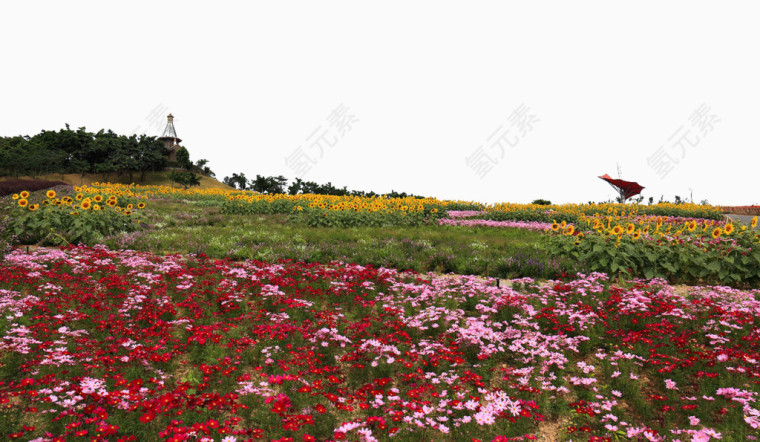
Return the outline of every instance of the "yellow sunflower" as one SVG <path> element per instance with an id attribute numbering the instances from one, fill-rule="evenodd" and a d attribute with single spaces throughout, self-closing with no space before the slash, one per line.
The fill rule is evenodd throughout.
<path id="1" fill-rule="evenodd" d="M 18 200 L 20 198 L 19 194 L 13 194 L 12 198 L 15 200 Z"/>
<path id="2" fill-rule="evenodd" d="M 94 196 L 93 200 L 97 203 L 98 203 L 102 202 L 103 198 L 102 195 L 98 194 Z"/>
<path id="3" fill-rule="evenodd" d="M 75 198 L 78 201 L 82 200 L 84 197 L 85 196 L 81 193 L 78 193 Z"/>
<path id="4" fill-rule="evenodd" d="M 22 207 L 26 207 L 28 204 L 28 200 L 24 198 L 18 200 L 18 205 Z"/>
<path id="5" fill-rule="evenodd" d="M 30 204 L 28 207 L 29 210 L 31 211 L 35 211 L 39 208 L 39 204 Z"/>
<path id="6" fill-rule="evenodd" d="M 558 223 L 554 222 L 551 227 L 553 231 L 558 231 L 560 227 L 560 225 Z"/>
<path id="7" fill-rule="evenodd" d="M 696 221 L 692 220 L 688 225 L 688 228 L 689 232 L 692 232 L 696 229 L 697 225 Z"/>
<path id="8" fill-rule="evenodd" d="M 573 234 L 574 232 L 574 226 L 570 225 L 568 225 L 564 230 L 563 234 L 568 235 L 568 236 Z"/>
<path id="9" fill-rule="evenodd" d="M 750 224 L 753 229 L 757 226 L 758 221 L 758 217 L 756 216 L 754 216 Z"/>
<path id="10" fill-rule="evenodd" d="M 735 228 L 732 223 L 729 223 L 724 226 L 724 230 L 725 234 L 730 235 L 735 229 Z"/>
<path id="11" fill-rule="evenodd" d="M 90 199 L 87 199 L 83 201 L 82 202 L 80 205 L 81 208 L 85 210 L 87 210 L 91 208 L 91 202 L 88 200 Z"/>
<path id="12" fill-rule="evenodd" d="M 628 234 L 632 234 L 635 230 L 635 226 L 633 225 L 635 224 L 629 223 L 626 228 L 626 233 Z"/>
<path id="13" fill-rule="evenodd" d="M 56 197 L 56 192 L 53 190 L 49 190 L 46 192 L 46 196 L 51 199 Z"/>
<path id="14" fill-rule="evenodd" d="M 640 238 L 642 233 L 641 229 L 638 229 L 633 235 L 633 239 L 638 239 Z"/>
<path id="15" fill-rule="evenodd" d="M 25 199 L 29 198 L 30 193 L 27 191 L 22 191 L 20 194 L 20 198 Z"/>
<path id="16" fill-rule="evenodd" d="M 101 206 L 97 204 L 93 204 L 92 210 L 94 211 L 98 211 L 101 210 Z"/>
<path id="17" fill-rule="evenodd" d="M 621 235 L 624 231 L 623 227 L 619 225 L 617 225 L 612 229 L 612 233 L 615 235 Z"/>
<path id="18" fill-rule="evenodd" d="M 106 201 L 106 205 L 110 207 L 115 207 L 116 205 L 116 200 L 114 199 L 110 199 Z"/>
<path id="19" fill-rule="evenodd" d="M 722 230 L 720 227 L 716 227 L 712 232 L 712 237 L 716 239 L 722 234 Z"/>

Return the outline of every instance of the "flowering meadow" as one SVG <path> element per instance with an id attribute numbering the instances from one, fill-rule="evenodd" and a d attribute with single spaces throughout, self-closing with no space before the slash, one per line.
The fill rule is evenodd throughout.
<path id="1" fill-rule="evenodd" d="M 195 440 L 231 442 L 249 440 L 547 440 L 755 440 L 760 429 L 759 379 L 760 292 L 717 287 L 677 291 L 661 279 L 612 285 L 603 274 L 580 275 L 539 283 L 527 278 L 513 280 L 511 288 L 473 277 L 424 275 L 338 262 L 327 264 L 215 260 L 203 255 L 157 255 L 95 246 L 12 251 L 0 266 L 0 432 L 4 439 L 43 441 L 66 440 Z"/>

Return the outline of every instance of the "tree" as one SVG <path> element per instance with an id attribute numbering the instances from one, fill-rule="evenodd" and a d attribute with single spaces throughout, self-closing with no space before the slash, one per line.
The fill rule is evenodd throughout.
<path id="1" fill-rule="evenodd" d="M 169 175 L 169 179 L 174 182 L 183 186 L 184 189 L 186 189 L 190 186 L 200 186 L 200 177 L 192 172 L 182 172 L 172 171 Z"/>
<path id="2" fill-rule="evenodd" d="M 178 167 L 189 170 L 194 166 L 190 160 L 189 152 L 185 147 L 181 146 L 176 152 L 176 158 Z"/>
<path id="3" fill-rule="evenodd" d="M 141 135 L 136 144 L 135 157 L 137 170 L 140 172 L 140 182 L 144 182 L 145 173 L 150 170 L 160 170 L 164 168 L 167 160 L 164 154 L 164 144 L 155 137 Z"/>
<path id="4" fill-rule="evenodd" d="M 297 195 L 301 190 L 302 185 L 303 181 L 299 178 L 296 178 L 294 182 L 289 185 L 288 190 L 288 194 L 291 195 Z"/>
<path id="5" fill-rule="evenodd" d="M 193 167 L 193 170 L 204 175 L 213 177 L 215 174 L 207 165 L 210 161 L 206 159 L 200 159 L 196 161 Z"/>
<path id="6" fill-rule="evenodd" d="M 238 173 L 233 173 L 231 177 L 226 177 L 223 179 L 223 183 L 234 188 L 237 188 L 241 190 L 245 189 L 247 185 L 247 179 L 244 173 L 236 174 Z"/>
<path id="7" fill-rule="evenodd" d="M 252 190 L 262 193 L 276 194 L 280 194 L 284 193 L 284 187 L 288 180 L 283 176 L 271 177 L 265 177 L 258 174 L 255 179 L 251 180 L 249 188 Z"/>

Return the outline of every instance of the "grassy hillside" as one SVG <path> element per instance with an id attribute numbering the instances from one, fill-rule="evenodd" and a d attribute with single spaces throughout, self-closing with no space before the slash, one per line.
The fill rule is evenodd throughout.
<path id="1" fill-rule="evenodd" d="M 146 173 L 144 182 L 139 182 L 139 174 L 134 174 L 131 182 L 128 174 L 121 175 L 109 174 L 107 182 L 129 184 L 132 182 L 144 185 L 164 185 L 176 187 L 181 187 L 174 183 L 168 178 L 169 171 L 163 171 L 159 172 L 150 172 Z M 21 179 L 35 179 L 53 181 L 61 181 L 71 185 L 89 185 L 95 182 L 103 182 L 103 176 L 99 174 L 87 174 L 83 176 L 76 174 L 49 174 L 33 177 L 18 177 Z M 225 189 L 232 189 L 232 187 L 225 185 L 214 178 L 201 175 L 201 180 L 200 189 L 207 189 L 214 188 Z M 15 177 L 2 177 L 0 181 L 15 179 Z"/>

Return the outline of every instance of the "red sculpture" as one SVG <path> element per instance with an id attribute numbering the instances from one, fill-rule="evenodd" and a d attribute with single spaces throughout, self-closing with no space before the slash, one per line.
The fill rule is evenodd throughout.
<path id="1" fill-rule="evenodd" d="M 607 174 L 604 175 L 599 177 L 607 182 L 619 193 L 621 202 L 623 202 L 629 198 L 633 196 L 638 195 L 644 188 L 644 187 L 635 182 L 626 181 L 619 179 L 613 179 Z"/>

